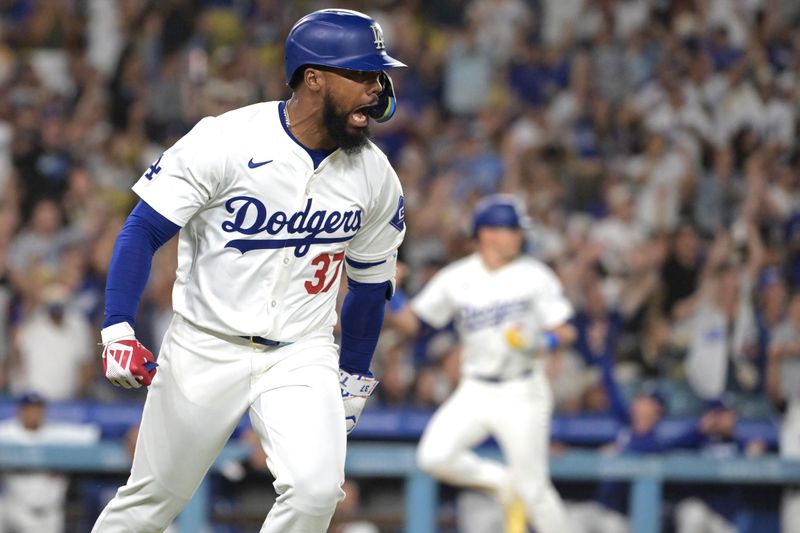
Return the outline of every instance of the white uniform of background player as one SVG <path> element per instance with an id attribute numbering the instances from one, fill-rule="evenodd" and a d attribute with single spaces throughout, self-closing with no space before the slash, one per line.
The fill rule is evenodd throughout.
<path id="1" fill-rule="evenodd" d="M 290 101 L 256 104 L 200 121 L 195 128 L 160 157 L 133 187 L 145 203 L 143 217 L 164 218 L 180 229 L 177 277 L 172 296 L 175 315 L 161 346 L 157 373 L 148 392 L 130 478 L 98 518 L 94 532 L 161 532 L 188 500 L 246 411 L 261 441 L 279 495 L 261 530 L 266 533 L 324 533 L 342 492 L 348 411 L 351 428 L 360 412 L 342 405 L 345 392 L 371 393 L 375 381 L 344 373 L 342 388 L 339 354 L 332 330 L 337 321 L 336 296 L 346 261 L 348 278 L 362 284 L 389 285 L 394 276 L 397 249 L 403 239 L 402 192 L 398 178 L 379 149 L 367 140 L 361 150 L 345 150 L 339 141 L 325 153 L 314 145 L 330 146 L 333 133 L 321 120 L 330 96 L 331 112 L 343 113 L 341 128 L 355 138 L 367 123 L 366 111 L 387 88 L 378 77 L 385 68 L 403 65 L 386 55 L 378 25 L 355 11 L 322 10 L 299 21 L 287 39 L 287 79 L 296 74 L 289 45 L 307 55 L 318 46 L 351 62 L 336 70 L 298 66 L 316 63 L 311 56 L 295 65 L 301 78 Z M 143 349 L 131 339 L 132 327 L 125 321 L 103 329 L 108 378 L 124 386 L 136 386 L 143 372 L 124 373 L 128 355 Z M 355 382 L 362 391 L 345 390 L 348 382 Z M 387 295 L 384 288 L 379 304 L 382 310 Z M 115 342 L 128 337 L 129 346 Z"/>
<path id="2" fill-rule="evenodd" d="M 560 282 L 547 266 L 530 257 L 520 255 L 525 217 L 521 207 L 510 197 L 496 195 L 484 199 L 476 208 L 474 220 L 478 252 L 455 262 L 439 271 L 412 301 L 410 307 L 419 319 L 437 328 L 454 321 L 462 345 L 461 382 L 452 395 L 434 415 L 420 442 L 418 456 L 421 468 L 449 484 L 485 488 L 507 505 L 516 494 L 521 498 L 538 531 L 545 533 L 561 533 L 568 530 L 564 506 L 548 477 L 549 431 L 553 400 L 540 355 L 564 342 L 572 342 L 575 332 L 565 323 L 572 313 L 571 306 L 562 293 Z M 508 466 L 482 458 L 470 450 L 491 436 L 497 440 Z"/>

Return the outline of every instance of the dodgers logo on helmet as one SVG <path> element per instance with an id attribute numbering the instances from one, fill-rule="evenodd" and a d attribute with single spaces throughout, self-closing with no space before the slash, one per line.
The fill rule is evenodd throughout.
<path id="1" fill-rule="evenodd" d="M 286 82 L 290 83 L 297 69 L 305 65 L 316 65 L 363 71 L 382 71 L 388 68 L 407 66 L 387 54 L 382 29 L 374 19 L 357 11 L 341 9 L 323 9 L 312 13 L 300 19 L 290 31 L 285 42 L 285 68 Z"/>
<path id="2" fill-rule="evenodd" d="M 370 26 L 370 28 L 373 32 L 375 48 L 378 50 L 385 50 L 385 44 L 381 27 L 376 23 L 375 23 Z"/>
<path id="3" fill-rule="evenodd" d="M 474 210 L 473 217 L 472 233 L 475 237 L 479 228 L 484 227 L 497 227 L 517 229 L 527 229 L 530 225 L 529 219 L 525 213 L 525 209 L 521 202 L 513 196 L 504 194 L 497 194 L 486 197 L 479 201 Z"/>

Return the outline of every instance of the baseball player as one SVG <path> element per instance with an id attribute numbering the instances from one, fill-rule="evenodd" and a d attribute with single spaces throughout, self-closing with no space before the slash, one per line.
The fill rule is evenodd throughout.
<path id="1" fill-rule="evenodd" d="M 441 270 L 396 318 L 405 332 L 412 333 L 419 328 L 419 320 L 439 329 L 453 320 L 462 343 L 461 382 L 452 395 L 434 415 L 423 435 L 418 450 L 418 462 L 422 469 L 447 483 L 486 489 L 508 508 L 516 496 L 522 500 L 527 515 L 542 533 L 562 533 L 569 530 L 563 504 L 548 477 L 549 426 L 552 407 L 552 395 L 544 372 L 543 355 L 573 341 L 576 333 L 567 321 L 573 310 L 562 293 L 560 282 L 549 268 L 532 258 L 521 255 L 524 228 L 527 224 L 523 209 L 511 196 L 495 195 L 483 199 L 476 207 L 473 223 L 477 252 L 453 263 Z M 496 438 L 508 466 L 480 457 L 470 450 L 490 436 Z"/>
<path id="2" fill-rule="evenodd" d="M 297 21 L 285 42 L 285 76 L 293 94 L 287 102 L 263 102 L 204 119 L 149 167 L 132 189 L 141 197 L 118 236 L 107 279 L 103 360 L 107 379 L 123 387 L 149 386 L 130 477 L 97 519 L 93 532 L 162 532 L 189 499 L 246 411 L 262 444 L 278 496 L 261 530 L 265 533 L 324 533 L 342 492 L 346 439 L 376 383 L 368 368 L 382 323 L 385 300 L 392 295 L 397 249 L 404 235 L 403 197 L 399 180 L 382 152 L 369 141 L 368 120 L 388 121 L 395 109 L 394 91 L 386 69 L 406 66 L 388 55 L 380 26 L 367 15 L 347 10 L 320 10 Z M 173 291 L 174 318 L 163 339 L 156 367 L 153 355 L 136 340 L 134 318 L 155 250 L 175 234 L 179 234 L 177 277 Z M 341 313 L 341 348 L 334 343 L 337 288 L 345 271 L 349 288 Z"/>

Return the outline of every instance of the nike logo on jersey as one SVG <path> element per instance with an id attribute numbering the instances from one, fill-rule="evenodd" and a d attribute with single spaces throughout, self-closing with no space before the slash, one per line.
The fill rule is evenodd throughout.
<path id="1" fill-rule="evenodd" d="M 253 158 L 251 158 L 248 163 L 248 167 L 251 169 L 254 169 L 270 163 L 274 161 L 273 160 L 269 160 L 261 162 L 254 162 Z"/>
<path id="2" fill-rule="evenodd" d="M 324 244 L 342 242 L 352 239 L 360 228 L 362 223 L 362 211 L 359 209 L 347 211 L 325 210 L 313 210 L 313 199 L 309 197 L 303 210 L 291 214 L 278 210 L 269 213 L 265 204 L 259 199 L 247 196 L 237 196 L 226 200 L 225 207 L 227 212 L 233 215 L 233 220 L 224 221 L 221 226 L 224 232 L 239 233 L 247 236 L 262 234 L 276 237 L 283 232 L 293 237 L 262 239 L 237 239 L 229 241 L 224 247 L 237 249 L 243 254 L 249 251 L 263 249 L 295 248 L 294 255 L 301 258 L 307 254 L 312 244 Z"/>

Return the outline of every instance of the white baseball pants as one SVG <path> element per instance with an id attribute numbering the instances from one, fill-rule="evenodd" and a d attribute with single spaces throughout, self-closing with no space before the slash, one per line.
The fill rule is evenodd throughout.
<path id="1" fill-rule="evenodd" d="M 564 505 L 549 479 L 549 432 L 553 400 L 549 385 L 542 372 L 535 372 L 532 377 L 496 383 L 464 378 L 452 395 L 433 416 L 421 439 L 418 451 L 418 461 L 420 468 L 441 480 L 454 485 L 484 488 L 497 496 L 505 505 L 512 494 L 518 495 L 524 502 L 528 518 L 540 533 L 562 533 L 569 530 Z M 497 440 L 508 466 L 481 457 L 471 450 L 490 436 Z"/>
<path id="2" fill-rule="evenodd" d="M 165 336 L 158 359 L 159 369 L 147 395 L 130 477 L 101 514 L 93 529 L 94 533 L 139 533 L 162 532 L 189 500 L 247 410 L 268 458 L 267 463 L 275 478 L 274 486 L 278 496 L 261 529 L 261 533 L 325 533 L 337 504 L 343 497 L 346 434 L 343 407 L 338 381 L 338 352 L 330 332 L 323 332 L 290 345 L 278 348 L 263 347 L 235 337 L 221 337 L 199 329 L 176 315 Z"/>

